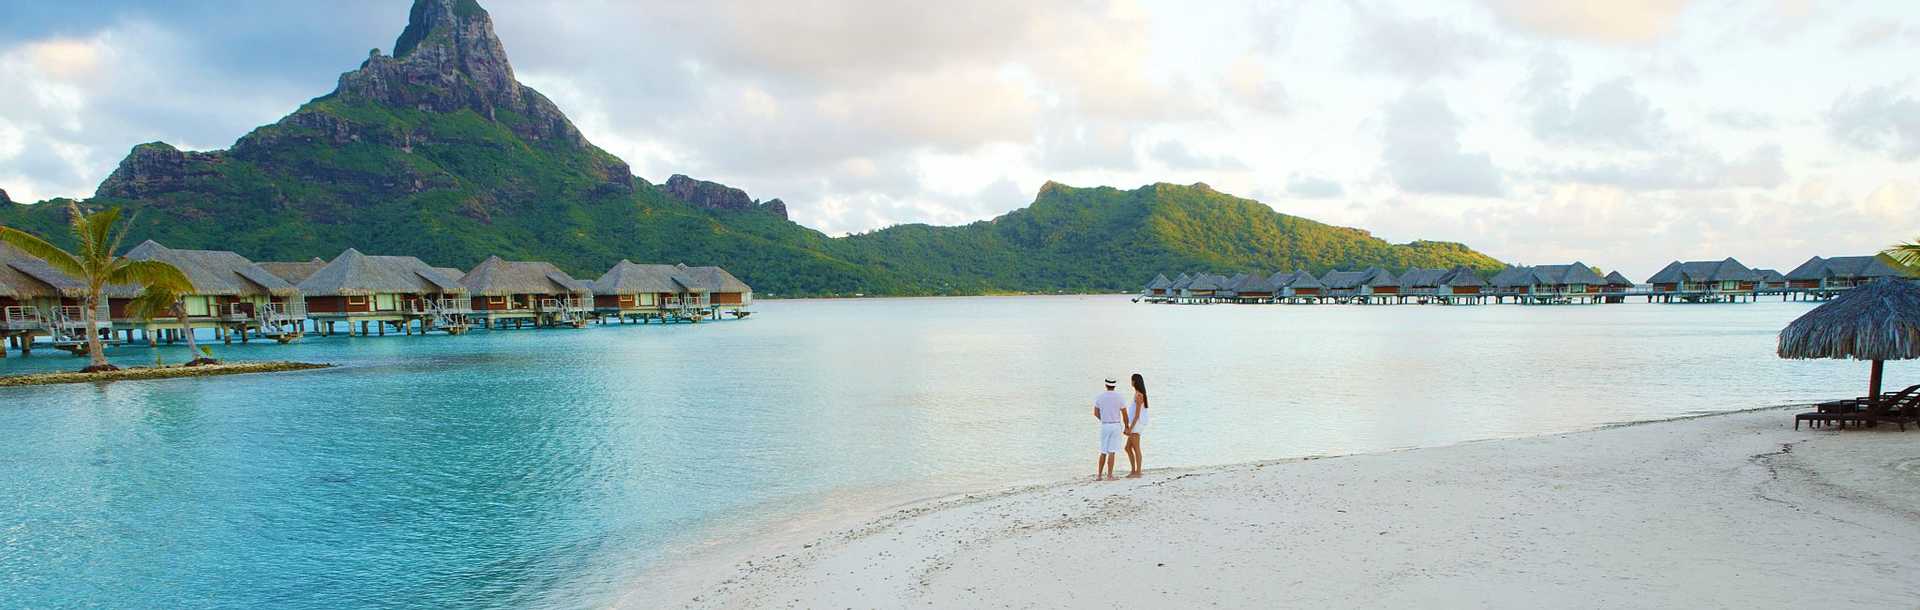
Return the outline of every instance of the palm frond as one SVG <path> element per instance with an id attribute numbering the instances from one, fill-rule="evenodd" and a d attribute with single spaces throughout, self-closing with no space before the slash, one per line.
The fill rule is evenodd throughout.
<path id="1" fill-rule="evenodd" d="M 136 318 L 143 320 L 150 320 L 166 316 L 172 316 L 174 307 L 179 301 L 181 295 L 163 286 L 157 285 L 150 285 L 127 304 L 127 311 Z"/>
<path id="2" fill-rule="evenodd" d="M 1897 244 L 1887 249 L 1885 253 L 1901 264 L 1910 267 L 1920 266 L 1920 239 L 1912 242 Z"/>
<path id="3" fill-rule="evenodd" d="M 127 284 L 143 286 L 159 286 L 167 290 L 182 294 L 191 293 L 194 288 L 185 274 L 169 263 L 155 260 L 124 260 L 104 278 L 107 284 Z"/>
<path id="4" fill-rule="evenodd" d="M 73 253 L 75 258 L 84 265 L 97 267 L 98 259 L 92 255 L 96 249 L 90 241 L 92 233 L 92 217 L 84 212 L 76 203 L 69 202 L 67 206 L 69 215 L 70 232 L 75 238 L 77 247 Z"/>
<path id="5" fill-rule="evenodd" d="M 88 249 L 81 254 L 85 257 L 94 259 L 98 265 L 105 266 L 114 256 L 112 231 L 118 222 L 122 209 L 114 207 L 87 215 L 87 228 L 89 232 L 84 242 Z"/>
<path id="6" fill-rule="evenodd" d="M 126 221 L 121 224 L 120 230 L 114 236 L 106 252 L 108 256 L 112 256 L 121 251 L 120 249 L 125 239 L 131 231 L 139 215 L 137 210 L 133 214 L 129 215 Z"/>
<path id="7" fill-rule="evenodd" d="M 77 278 L 84 278 L 86 274 L 79 260 L 72 254 L 35 235 L 8 227 L 0 226 L 0 242 L 3 242 L 44 261 L 57 270 Z"/>

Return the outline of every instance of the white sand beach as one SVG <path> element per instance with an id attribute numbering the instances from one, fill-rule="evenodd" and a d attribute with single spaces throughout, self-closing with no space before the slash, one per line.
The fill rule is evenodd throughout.
<path id="1" fill-rule="evenodd" d="M 772 552 L 664 567 L 655 584 L 622 601 L 631 607 L 685 606 L 705 608 L 1082 607 L 1491 607 L 1879 608 L 1920 606 L 1920 430 L 1793 430 L 1790 409 L 1767 409 L 1539 437 L 1365 455 L 1150 472 L 1145 479 L 1115 482 L 1077 481 L 951 498 L 905 507 L 860 526 L 814 533 L 812 541 Z"/>

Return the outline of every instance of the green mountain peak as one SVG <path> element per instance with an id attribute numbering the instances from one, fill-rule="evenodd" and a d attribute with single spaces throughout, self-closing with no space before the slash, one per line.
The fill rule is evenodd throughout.
<path id="1" fill-rule="evenodd" d="M 1258 202 L 1220 193 L 1205 185 L 1152 184 L 1128 191 L 1045 182 L 1030 206 L 984 221 L 953 227 L 906 225 L 838 239 L 788 221 L 785 201 L 753 199 L 740 189 L 676 174 L 659 187 L 634 177 L 627 163 L 590 143 L 551 100 L 518 82 L 486 11 L 471 0 L 416 0 L 392 56 L 373 55 L 340 77 L 335 90 L 240 138 L 228 150 L 184 151 L 160 141 L 136 145 L 83 206 L 119 205 L 138 212 L 132 240 L 152 239 L 172 247 L 230 249 L 262 262 L 331 258 L 350 247 L 373 254 L 412 254 L 438 265 L 469 267 L 490 256 L 554 262 L 572 274 L 595 277 L 619 260 L 722 265 L 764 294 L 938 294 L 1132 290 L 1157 272 L 1184 269 L 1236 270 L 1325 269 L 1340 266 L 1498 266 L 1497 261 L 1459 245 L 1427 242 L 1393 245 L 1360 231 L 1281 214 Z M 0 223 L 64 240 L 63 205 L 0 203 Z"/>

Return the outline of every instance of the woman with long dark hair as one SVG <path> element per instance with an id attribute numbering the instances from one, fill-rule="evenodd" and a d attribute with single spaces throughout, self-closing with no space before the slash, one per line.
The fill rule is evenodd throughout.
<path id="1" fill-rule="evenodd" d="M 1143 375 L 1136 373 L 1131 376 L 1131 384 L 1135 393 L 1129 410 L 1131 417 L 1127 418 L 1129 425 L 1125 432 L 1127 440 L 1125 450 L 1130 462 L 1130 473 L 1127 478 L 1138 478 L 1142 476 L 1143 465 L 1142 432 L 1147 420 L 1149 402 Z"/>

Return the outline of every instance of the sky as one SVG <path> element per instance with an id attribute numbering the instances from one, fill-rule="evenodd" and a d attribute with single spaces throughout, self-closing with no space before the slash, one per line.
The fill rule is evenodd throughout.
<path id="1" fill-rule="evenodd" d="M 1201 182 L 1297 216 L 1364 229 L 1393 242 L 1430 239 L 1462 242 L 1509 263 L 1582 262 L 1643 279 L 1671 260 L 1737 259 L 1786 271 L 1812 255 L 1867 254 L 1920 233 L 1920 15 L 1907 2 L 1622 0 L 1559 5 L 1531 0 L 1290 2 L 1030 1 L 992 0 L 934 4 L 880 0 L 648 2 L 576 0 L 484 0 L 521 80 L 554 100 L 593 142 L 631 162 L 636 175 L 657 183 L 678 172 L 743 188 L 758 199 L 783 198 L 794 220 L 836 236 L 905 223 L 963 224 L 1026 206 L 1046 180 L 1079 186 Z M 217 149 L 327 92 L 374 47 L 388 52 L 406 20 L 407 1 L 160 2 L 0 0 L 0 180 L 15 201 L 88 196 L 134 144 L 158 140 L 189 149 Z"/>

